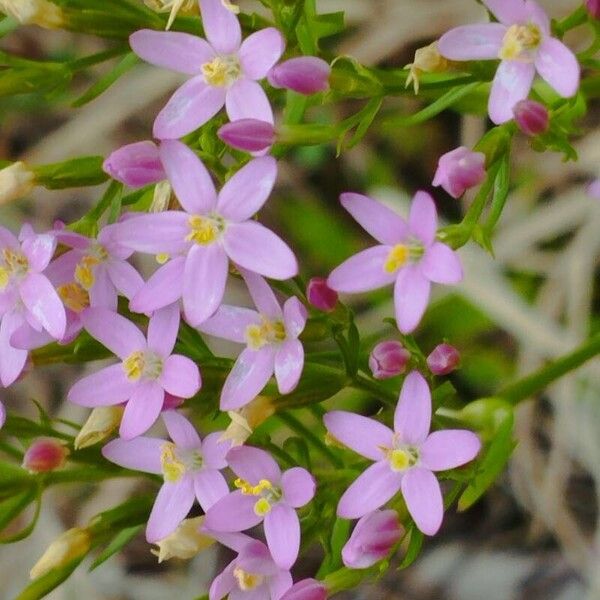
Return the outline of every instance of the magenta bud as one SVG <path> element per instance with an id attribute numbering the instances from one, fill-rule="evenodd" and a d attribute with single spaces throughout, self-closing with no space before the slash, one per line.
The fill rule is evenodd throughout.
<path id="1" fill-rule="evenodd" d="M 357 523 L 350 538 L 342 550 L 342 557 L 344 565 L 349 568 L 358 569 L 364 569 L 370 567 L 387 556 L 395 544 L 400 540 L 404 533 L 403 528 L 400 523 L 397 512 L 393 510 L 377 510 L 362 517 Z"/>
<path id="2" fill-rule="evenodd" d="M 591 16 L 597 19 L 600 19 L 600 0 L 586 0 L 586 6 L 588 11 Z"/>
<path id="3" fill-rule="evenodd" d="M 324 585 L 318 581 L 313 579 L 305 579 L 292 586 L 281 598 L 281 600 L 325 600 L 327 597 L 327 591 Z"/>
<path id="4" fill-rule="evenodd" d="M 466 190 L 476 186 L 483 182 L 486 178 L 485 163 L 485 155 L 480 152 L 473 152 L 469 148 L 462 146 L 447 153 L 440 157 L 433 182 L 433 186 L 440 186 L 449 194 L 455 198 L 459 198 Z"/>
<path id="5" fill-rule="evenodd" d="M 338 293 L 328 287 L 326 278 L 318 277 L 314 277 L 309 281 L 306 292 L 309 303 L 314 307 L 324 312 L 331 312 L 336 306 L 338 299 Z"/>
<path id="6" fill-rule="evenodd" d="M 181 406 L 185 401 L 183 398 L 172 395 L 165 391 L 163 404 L 162 411 L 165 411 L 175 409 Z"/>
<path id="7" fill-rule="evenodd" d="M 276 88 L 284 88 L 289 89 L 304 95 L 311 95 L 320 92 L 325 91 L 329 89 L 329 78 L 331 71 L 329 64 L 325 61 L 319 58 L 310 56 L 305 56 L 290 59 L 273 67 L 267 76 L 269 83 Z"/>
<path id="8" fill-rule="evenodd" d="M 457 349 L 450 345 L 445 343 L 443 343 L 435 347 L 426 360 L 429 368 L 432 373 L 436 375 L 445 375 L 455 370 L 460 365 L 460 355 Z"/>
<path id="9" fill-rule="evenodd" d="M 515 120 L 520 130 L 528 136 L 535 136 L 543 133 L 547 131 L 549 126 L 549 115 L 548 111 L 544 105 L 535 101 L 526 99 L 517 103 L 513 109 Z"/>
<path id="10" fill-rule="evenodd" d="M 373 348 L 369 357 L 369 364 L 373 377 L 381 380 L 390 378 L 396 376 L 405 372 L 408 363 L 410 359 L 410 352 L 405 349 L 399 341 L 386 341 L 378 344 Z"/>
<path id="11" fill-rule="evenodd" d="M 24 456 L 22 466 L 31 473 L 42 473 L 56 470 L 63 466 L 69 453 L 68 449 L 59 440 L 52 438 L 37 438 L 28 448 Z"/>
<path id="12" fill-rule="evenodd" d="M 167 178 L 160 159 L 158 147 L 151 141 L 143 141 L 121 147 L 108 156 L 103 164 L 103 170 L 114 179 L 121 182 L 130 187 L 137 188 L 161 181 Z"/>
<path id="13" fill-rule="evenodd" d="M 248 152 L 260 152 L 271 147 L 275 140 L 275 129 L 272 123 L 255 119 L 240 119 L 223 125 L 218 131 L 217 134 L 220 139 L 231 147 Z"/>

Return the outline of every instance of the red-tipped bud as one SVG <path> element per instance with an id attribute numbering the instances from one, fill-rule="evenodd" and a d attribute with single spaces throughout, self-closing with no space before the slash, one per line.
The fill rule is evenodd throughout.
<path id="1" fill-rule="evenodd" d="M 281 600 L 325 600 L 327 597 L 327 591 L 324 585 L 316 580 L 312 579 L 305 579 L 292 586 L 281 598 Z"/>
<path id="2" fill-rule="evenodd" d="M 183 398 L 172 395 L 167 392 L 165 392 L 163 404 L 162 411 L 166 411 L 178 408 L 186 401 Z"/>
<path id="3" fill-rule="evenodd" d="M 124 146 L 116 150 L 105 159 L 103 166 L 103 170 L 114 179 L 132 188 L 138 188 L 167 179 L 160 159 L 158 147 L 152 141 L 143 141 Z"/>
<path id="4" fill-rule="evenodd" d="M 547 131 L 549 126 L 549 115 L 548 111 L 544 105 L 538 102 L 531 100 L 522 100 L 515 105 L 513 112 L 516 122 L 520 130 L 527 135 L 532 137 L 543 133 Z"/>
<path id="5" fill-rule="evenodd" d="M 586 0 L 586 6 L 588 11 L 591 16 L 597 19 L 600 19 L 600 0 Z"/>
<path id="6" fill-rule="evenodd" d="M 25 469 L 32 473 L 40 473 L 52 471 L 60 468 L 64 465 L 69 452 L 62 442 L 53 438 L 37 438 L 31 445 L 25 453 L 22 465 Z"/>
<path id="7" fill-rule="evenodd" d="M 411 355 L 398 341 L 386 341 L 378 344 L 374 347 L 369 357 L 369 366 L 374 378 L 382 380 L 396 376 L 405 372 L 408 363 Z"/>
<path id="8" fill-rule="evenodd" d="M 223 125 L 218 131 L 217 134 L 220 139 L 231 147 L 248 152 L 260 152 L 266 150 L 272 146 L 275 140 L 275 130 L 273 125 L 268 122 L 255 119 L 240 119 Z"/>
<path id="9" fill-rule="evenodd" d="M 312 277 L 308 284 L 306 292 L 309 303 L 314 307 L 324 312 L 330 312 L 334 309 L 338 299 L 338 293 L 328 287 L 326 278 Z"/>
<path id="10" fill-rule="evenodd" d="M 272 68 L 267 77 L 269 82 L 273 87 L 289 89 L 304 95 L 311 95 L 329 89 L 329 78 L 331 71 L 329 64 L 325 61 L 319 58 L 310 56 L 304 56 L 290 59 Z"/>
<path id="11" fill-rule="evenodd" d="M 429 368 L 432 373 L 436 375 L 445 375 L 455 370 L 460 365 L 460 355 L 457 349 L 450 345 L 445 343 L 442 343 L 435 348 L 426 359 Z"/>
<path id="12" fill-rule="evenodd" d="M 484 154 L 480 152 L 473 152 L 469 148 L 462 146 L 447 153 L 440 157 L 433 182 L 433 186 L 440 186 L 449 194 L 455 198 L 459 198 L 466 190 L 476 186 L 483 182 L 486 177 L 485 162 L 486 158 Z"/>

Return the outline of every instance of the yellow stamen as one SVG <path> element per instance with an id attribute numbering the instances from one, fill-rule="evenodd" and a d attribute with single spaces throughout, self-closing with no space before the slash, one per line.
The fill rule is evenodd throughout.
<path id="1" fill-rule="evenodd" d="M 167 253 L 158 253 L 155 258 L 158 264 L 162 265 L 166 263 L 170 258 L 170 255 Z"/>
<path id="2" fill-rule="evenodd" d="M 65 306 L 74 312 L 79 313 L 90 306 L 90 300 L 88 292 L 79 283 L 74 282 L 73 282 L 59 286 L 57 289 L 58 294 Z"/>
<path id="3" fill-rule="evenodd" d="M 188 223 L 190 228 L 190 232 L 186 238 L 186 241 L 192 241 L 200 245 L 208 245 L 214 242 L 218 237 L 222 230 L 221 224 L 213 218 L 194 215 L 189 218 Z"/>
<path id="4" fill-rule="evenodd" d="M 241 490 L 244 495 L 252 495 L 256 496 L 261 494 L 264 490 L 271 490 L 273 487 L 271 482 L 264 479 L 260 480 L 258 485 L 254 486 L 246 480 L 238 478 L 234 482 L 235 487 Z"/>
<path id="5" fill-rule="evenodd" d="M 238 567 L 236 567 L 233 572 L 234 577 L 237 581 L 238 586 L 241 591 L 247 591 L 254 590 L 262 584 L 264 580 L 264 576 L 257 574 L 250 573 Z"/>
<path id="6" fill-rule="evenodd" d="M 7 269 L 3 267 L 0 267 L 0 289 L 3 289 L 2 290 L 6 288 L 10 280 L 10 275 Z"/>
<path id="7" fill-rule="evenodd" d="M 280 321 L 271 321 L 262 316 L 261 324 L 254 324 L 247 326 L 245 333 L 246 343 L 250 349 L 257 350 L 268 344 L 272 343 L 283 342 L 286 338 L 285 324 Z"/>
<path id="8" fill-rule="evenodd" d="M 538 47 L 542 39 L 541 31 L 537 25 L 530 23 L 526 25 L 521 25 L 515 24 L 509 27 L 503 39 L 502 46 L 499 53 L 499 58 L 503 60 L 522 60 L 529 61 L 532 59 L 530 52 Z"/>
<path id="9" fill-rule="evenodd" d="M 129 356 L 123 363 L 123 365 L 127 378 L 131 381 L 136 381 L 140 379 L 144 371 L 145 366 L 144 353 L 141 351 L 136 351 Z"/>
<path id="10" fill-rule="evenodd" d="M 272 506 L 267 498 L 261 498 L 254 504 L 254 511 L 256 515 L 263 517 L 271 511 Z"/>
<path id="11" fill-rule="evenodd" d="M 389 456 L 389 460 L 392 470 L 397 471 L 402 471 L 409 467 L 411 462 L 411 457 L 405 450 L 395 449 L 390 452 Z"/>
<path id="12" fill-rule="evenodd" d="M 177 455 L 175 443 L 165 442 L 161 448 L 161 455 L 160 457 L 163 476 L 165 482 L 173 483 L 178 481 L 183 477 L 186 472 L 186 466 Z"/>
<path id="13" fill-rule="evenodd" d="M 230 85 L 239 78 L 241 71 L 239 63 L 235 56 L 227 57 L 217 56 L 210 62 L 204 63 L 201 68 L 206 83 L 215 87 L 222 87 Z"/>
<path id="14" fill-rule="evenodd" d="M 396 244 L 390 251 L 384 265 L 384 270 L 388 273 L 393 273 L 406 264 L 410 256 L 410 248 L 403 244 Z"/>
<path id="15" fill-rule="evenodd" d="M 27 258 L 24 254 L 5 248 L 2 253 L 2 257 L 5 264 L 4 268 L 5 268 L 9 276 L 14 275 L 25 275 L 29 268 L 29 263 Z"/>

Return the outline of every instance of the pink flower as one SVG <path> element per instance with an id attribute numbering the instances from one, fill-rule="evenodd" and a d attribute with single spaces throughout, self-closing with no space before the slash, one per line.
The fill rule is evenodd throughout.
<path id="1" fill-rule="evenodd" d="M 449 470 L 465 464 L 476 456 L 480 448 L 480 441 L 474 433 L 466 430 L 446 430 L 429 433 L 432 407 L 430 391 L 426 382 L 420 373 L 413 371 L 405 379 L 395 413 L 393 431 L 378 421 L 345 411 L 333 411 L 324 416 L 324 421 L 329 433 L 342 443 L 361 455 L 375 462 L 355 480 L 340 499 L 337 510 L 338 517 L 349 519 L 360 518 L 384 505 L 401 490 L 409 512 L 419 529 L 427 535 L 434 535 L 440 528 L 443 517 L 443 500 L 439 484 L 433 472 Z"/>
<path id="2" fill-rule="evenodd" d="M 279 568 L 275 563 L 267 547 L 261 542 L 254 540 L 245 545 L 239 552 L 237 557 L 214 579 L 209 591 L 209 600 L 220 600 L 228 596 L 229 600 L 281 600 L 285 591 L 289 589 L 293 581 L 289 570 Z"/>
<path id="3" fill-rule="evenodd" d="M 486 179 L 485 162 L 486 158 L 484 154 L 480 152 L 474 152 L 463 146 L 461 146 L 447 153 L 440 157 L 437 170 L 434 177 L 433 186 L 441 186 L 449 194 L 455 198 L 459 198 L 465 191 L 482 183 Z"/>
<path id="4" fill-rule="evenodd" d="M 269 82 L 273 87 L 289 89 L 304 95 L 311 95 L 320 92 L 329 90 L 329 80 L 331 69 L 327 62 L 317 57 L 309 56 L 303 56 L 287 60 L 282 63 L 277 65 L 270 70 L 267 76 Z"/>
<path id="5" fill-rule="evenodd" d="M 274 561 L 279 568 L 290 569 L 297 559 L 300 543 L 300 524 L 295 509 L 302 507 L 313 499 L 315 491 L 315 481 L 308 471 L 299 467 L 292 468 L 282 473 L 274 459 L 264 450 L 247 446 L 233 447 L 227 454 L 226 459 L 230 467 L 238 477 L 234 484 L 239 489 L 220 499 L 207 512 L 204 525 L 207 529 L 219 532 L 237 532 L 252 528 L 264 521 L 265 535 L 269 549 Z"/>
<path id="6" fill-rule="evenodd" d="M 275 279 L 285 279 L 295 276 L 298 267 L 294 254 L 280 238 L 252 218 L 265 202 L 273 187 L 277 173 L 276 161 L 270 157 L 262 157 L 252 160 L 228 180 L 218 195 L 208 172 L 193 151 L 179 141 L 163 141 L 159 150 L 162 163 L 176 194 L 184 210 L 140 215 L 116 224 L 113 239 L 127 247 L 145 253 L 171 255 L 171 260 L 157 270 L 131 302 L 132 311 L 147 313 L 177 301 L 182 297 L 186 319 L 195 327 L 213 314 L 222 301 L 229 268 L 229 259 L 245 268 Z"/>
<path id="7" fill-rule="evenodd" d="M 368 364 L 374 378 L 382 380 L 394 377 L 405 372 L 406 368 L 411 357 L 411 354 L 403 346 L 400 342 L 391 340 L 382 342 L 376 345 L 370 353 Z"/>
<path id="8" fill-rule="evenodd" d="M 312 306 L 324 312 L 329 312 L 333 311 L 338 301 L 338 294 L 327 285 L 327 279 L 320 277 L 314 277 L 309 281 L 306 292 L 307 298 Z"/>
<path id="9" fill-rule="evenodd" d="M 224 142 L 230 146 L 239 150 L 254 153 L 258 153 L 266 151 L 274 144 L 276 135 L 274 126 L 272 123 L 255 119 L 240 119 L 221 126 L 217 132 L 218 137 Z"/>
<path id="10" fill-rule="evenodd" d="M 547 109 L 542 103 L 527 99 L 519 102 L 514 106 L 513 112 L 515 121 L 522 132 L 529 136 L 535 136 L 546 132 L 549 127 L 549 114 Z"/>
<path id="11" fill-rule="evenodd" d="M 460 355 L 457 349 L 446 343 L 442 343 L 435 347 L 433 351 L 429 355 L 426 360 L 428 366 L 431 372 L 436 375 L 444 375 L 448 374 L 456 369 L 460 363 Z"/>
<path id="12" fill-rule="evenodd" d="M 189 398 L 197 393 L 201 385 L 200 373 L 196 364 L 187 357 L 172 353 L 179 327 L 180 316 L 177 305 L 172 305 L 156 312 L 150 320 L 147 339 L 135 325 L 120 315 L 104 308 L 89 309 L 82 317 L 85 328 L 90 334 L 120 358 L 121 362 L 105 368 L 78 381 L 69 392 L 68 399 L 76 404 L 89 407 L 113 405 L 127 402 L 120 428 L 121 438 L 130 439 L 142 434 L 150 428 L 160 414 L 167 393 L 183 398 Z"/>
<path id="13" fill-rule="evenodd" d="M 157 495 L 146 529 L 147 542 L 154 543 L 171 534 L 188 514 L 196 499 L 205 512 L 217 501 L 228 493 L 227 481 L 219 471 L 227 466 L 225 457 L 230 446 L 228 442 L 219 441 L 223 432 L 210 433 L 202 441 L 191 423 L 184 417 L 175 411 L 166 411 L 162 416 L 172 442 L 157 438 L 141 437 L 130 440 L 117 439 L 110 442 L 101 450 L 106 459 L 125 468 L 156 474 L 162 474 L 164 482 Z"/>
<path id="14" fill-rule="evenodd" d="M 575 96 L 579 85 L 580 67 L 572 51 L 556 38 L 551 37 L 550 20 L 542 8 L 533 0 L 484 0 L 484 3 L 500 22 L 462 26 L 447 32 L 438 42 L 439 53 L 448 59 L 458 61 L 473 60 L 502 59 L 494 79 L 488 107 L 491 120 L 498 125 L 512 119 L 514 105 L 528 96 L 536 71 L 561 97 Z"/>
<path id="15" fill-rule="evenodd" d="M 54 438 L 36 438 L 28 448 L 24 455 L 22 466 L 31 473 L 41 473 L 53 471 L 62 467 L 65 463 L 69 452 L 64 443 Z"/>
<path id="16" fill-rule="evenodd" d="M 114 179 L 121 182 L 130 187 L 137 188 L 162 181 L 167 178 L 166 174 L 162 165 L 158 148 L 154 142 L 147 140 L 126 145 L 112 152 L 103 163 L 103 170 Z"/>
<path id="17" fill-rule="evenodd" d="M 312 579 L 305 579 L 293 585 L 279 600 L 326 600 L 327 596 L 327 590 L 323 584 L 316 580 Z"/>
<path id="18" fill-rule="evenodd" d="M 304 349 L 298 338 L 305 326 L 307 316 L 306 309 L 296 297 L 289 298 L 281 308 L 274 294 L 264 279 L 256 274 L 241 270 L 258 312 L 250 309 L 225 305 L 220 306 L 213 316 L 202 323 L 198 328 L 202 332 L 238 343 L 245 343 L 247 347 L 240 354 L 226 380 L 221 395 L 220 406 L 222 410 L 234 410 L 246 405 L 259 394 L 274 373 L 280 393 L 285 394 L 290 393 L 297 385 L 304 366 Z"/>
<path id="19" fill-rule="evenodd" d="M 354 255 L 336 268 L 327 279 L 328 286 L 339 292 L 350 293 L 364 292 L 395 283 L 394 295 L 396 320 L 401 333 L 409 333 L 416 328 L 428 304 L 431 282 L 456 285 L 462 278 L 462 268 L 457 254 L 446 245 L 435 240 L 437 225 L 437 215 L 435 205 L 431 197 L 425 192 L 417 192 L 412 203 L 408 223 L 390 209 L 366 196 L 353 193 L 342 194 L 341 199 L 342 204 L 368 233 L 372 235 L 381 244 Z"/>
<path id="20" fill-rule="evenodd" d="M 258 81 L 264 78 L 283 53 L 285 42 L 278 29 L 268 28 L 252 33 L 242 44 L 240 25 L 236 16 L 224 7 L 221 0 L 199 0 L 204 28 L 208 41 L 187 33 L 140 30 L 130 35 L 130 44 L 135 53 L 149 63 L 191 76 L 189 80 L 177 90 L 156 118 L 153 131 L 154 137 L 160 139 L 177 139 L 193 131 L 208 121 L 225 106 L 230 120 L 254 118 L 273 123 L 273 113 L 267 97 Z"/>
<path id="21" fill-rule="evenodd" d="M 404 535 L 404 530 L 400 523 L 397 512 L 393 510 L 377 510 L 364 515 L 357 523 L 350 538 L 342 550 L 342 559 L 346 567 L 356 569 L 365 569 L 384 559 Z"/>

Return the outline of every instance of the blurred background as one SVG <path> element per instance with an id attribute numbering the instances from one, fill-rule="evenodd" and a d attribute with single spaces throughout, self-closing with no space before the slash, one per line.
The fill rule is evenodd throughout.
<path id="1" fill-rule="evenodd" d="M 428 541 L 422 557 L 407 571 L 390 570 L 380 581 L 342 597 L 351 600 L 589 600 L 600 599 L 598 504 L 597 484 L 600 480 L 600 363 L 594 361 L 519 408 L 516 433 L 519 442 L 509 468 L 486 498 L 464 515 L 449 514 L 440 536 Z M 592 105 L 575 142 L 580 162 L 563 163 L 560 154 L 536 154 L 524 138 L 517 137 L 512 156 L 512 190 L 494 242 L 495 260 L 474 244 L 460 250 L 467 278 L 453 293 L 436 288 L 435 300 L 417 334 L 426 353 L 444 338 L 462 353 L 462 369 L 450 377 L 465 401 L 491 395 L 504 383 L 577 346 L 590 332 L 599 330 L 600 203 L 585 196 L 585 183 L 600 175 L 600 111 Z M 472 146 L 487 128 L 485 115 L 461 117 L 451 111 L 415 129 L 385 123 L 398 107 L 407 112 L 420 106 L 418 98 L 391 98 L 362 144 L 336 158 L 333 146 L 304 148 L 289 154 L 281 164 L 278 186 L 264 213 L 264 219 L 287 240 L 301 258 L 304 276 L 324 275 L 351 254 L 372 243 L 337 204 L 340 191 L 364 191 L 404 213 L 415 190 L 433 190 L 441 215 L 450 223 L 459 220 L 471 198 L 459 202 L 430 186 L 439 155 L 461 144 Z M 68 94 L 0 98 L 0 158 L 38 164 L 56 162 L 80 155 L 107 154 L 120 145 L 150 137 L 152 119 L 181 79 L 176 75 L 144 64 L 129 71 L 109 91 L 82 109 L 69 108 L 69 102 L 106 71 L 105 65 L 74 81 Z M 320 12 L 346 11 L 346 34 L 329 40 L 328 53 L 350 55 L 367 65 L 398 68 L 412 61 L 415 49 L 431 42 L 453 26 L 484 20 L 485 11 L 473 0 L 319 0 Z M 50 597 L 54 600 L 162 600 L 168 595 L 190 600 L 201 596 L 225 557 L 219 550 L 209 550 L 188 563 L 174 561 L 158 566 L 141 536 L 94 573 L 81 568 Z M 62 531 L 129 497 L 140 485 L 133 479 L 91 486 L 56 488 L 45 496 L 42 516 L 32 537 L 0 550 L 0 600 L 11 600 L 28 581 L 28 571 L 44 548 Z M 10 389 L 0 391 L 10 410 L 35 413 L 31 397 L 60 417 L 83 422 L 86 410 L 64 403 L 64 395 L 81 369 L 62 366 L 36 371 Z M 14 229 L 26 218 L 45 229 L 56 219 L 75 220 L 97 199 L 103 187 L 51 192 L 38 188 L 26 200 L 0 208 L 0 223 Z M 89 36 L 22 27 L 0 39 L 0 49 L 33 59 L 76 57 L 100 51 L 111 43 Z M 382 320 L 393 313 L 389 291 L 351 298 L 360 329 L 372 339 L 393 339 L 394 330 Z M 361 108 L 361 102 L 312 109 L 311 119 L 342 119 Z M 541 0 L 552 16 L 560 19 L 582 3 L 578 0 Z M 567 40 L 575 50 L 586 46 L 585 34 L 575 29 Z M 297 566 L 298 574 L 311 575 L 318 562 L 309 557 Z M 259 10 L 258 2 L 239 2 L 243 10 Z"/>

